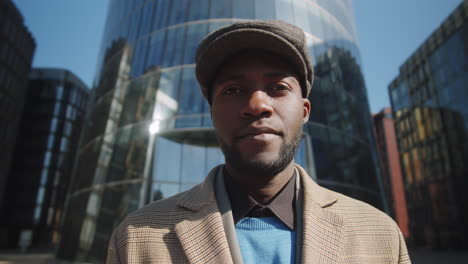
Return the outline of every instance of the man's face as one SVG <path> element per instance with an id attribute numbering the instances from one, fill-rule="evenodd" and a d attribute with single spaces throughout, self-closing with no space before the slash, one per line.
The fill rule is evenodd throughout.
<path id="1" fill-rule="evenodd" d="M 226 165 L 231 166 L 239 171 L 269 175 L 275 175 L 285 169 L 292 161 L 300 141 L 303 123 L 307 121 L 310 113 L 310 104 L 308 100 L 303 98 L 298 79 L 292 68 L 281 57 L 267 53 L 257 53 L 250 52 L 237 54 L 223 66 L 217 76 L 213 86 L 211 112 L 218 139 L 226 159 Z"/>

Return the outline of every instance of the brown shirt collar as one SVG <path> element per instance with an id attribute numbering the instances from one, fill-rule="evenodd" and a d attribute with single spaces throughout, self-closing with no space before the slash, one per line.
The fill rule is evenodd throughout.
<path id="1" fill-rule="evenodd" d="M 294 173 L 288 182 L 275 196 L 268 204 L 264 206 L 255 201 L 243 188 L 234 182 L 224 169 L 223 171 L 226 190 L 228 194 L 235 224 L 244 217 L 262 217 L 275 216 L 292 230 L 294 230 L 295 224 L 295 184 L 296 178 Z"/>

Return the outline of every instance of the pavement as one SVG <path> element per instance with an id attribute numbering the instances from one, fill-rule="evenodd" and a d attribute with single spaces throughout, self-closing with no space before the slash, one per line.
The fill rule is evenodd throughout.
<path id="1" fill-rule="evenodd" d="M 18 252 L 0 252 L 0 264 L 50 264 L 55 263 L 54 260 L 54 255 L 51 253 L 27 253 L 23 254 Z"/>
<path id="2" fill-rule="evenodd" d="M 433 251 L 426 249 L 419 249 L 415 250 L 410 250 L 409 252 L 411 260 L 413 264 L 436 264 L 434 263 L 441 264 L 468 264 L 468 251 Z"/>
<path id="3" fill-rule="evenodd" d="M 468 251 L 432 251 L 425 249 L 418 249 L 416 250 L 410 250 L 410 257 L 413 264 L 468 264 Z M 4 252 L 0 251 L 0 264 L 51 264 L 64 263 L 56 261 L 52 253 L 44 252 L 35 252 L 27 253 L 23 254 L 18 252 Z"/>

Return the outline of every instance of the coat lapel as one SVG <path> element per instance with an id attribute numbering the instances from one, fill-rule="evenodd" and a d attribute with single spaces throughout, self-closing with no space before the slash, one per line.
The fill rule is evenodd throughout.
<path id="1" fill-rule="evenodd" d="M 180 201 L 178 205 L 194 212 L 185 220 L 179 223 L 175 227 L 175 232 L 179 239 L 183 250 L 187 258 L 190 263 L 232 263 L 232 258 L 230 252 L 221 217 L 215 198 L 214 185 L 217 172 L 220 167 L 212 169 L 205 181 L 187 193 L 185 197 Z"/>
<path id="2" fill-rule="evenodd" d="M 329 196 L 326 190 L 316 184 L 301 167 L 297 166 L 301 179 L 303 190 L 303 236 L 302 263 L 321 263 L 326 264 L 339 263 L 341 258 L 344 232 L 344 227 L 343 217 L 324 208 L 330 206 L 338 200 Z"/>

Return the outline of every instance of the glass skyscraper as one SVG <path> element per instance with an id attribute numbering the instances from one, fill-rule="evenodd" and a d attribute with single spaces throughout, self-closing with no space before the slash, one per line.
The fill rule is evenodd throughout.
<path id="1" fill-rule="evenodd" d="M 69 71 L 63 69 L 43 68 L 33 68 L 29 75 L 29 82 L 22 114 L 10 172 L 6 183 L 5 194 L 5 203 L 0 208 L 0 228 L 5 230 L 5 235 L 8 239 L 8 243 L 0 245 L 4 248 L 18 248 L 22 236 L 30 237 L 30 241 L 22 241 L 34 248 L 50 249 L 57 245 L 59 236 L 60 224 L 64 211 L 65 201 L 70 183 L 71 173 L 89 93 L 87 86 L 75 75 Z"/>
<path id="2" fill-rule="evenodd" d="M 308 170 L 319 183 L 327 187 L 366 201 L 381 208 L 380 181 L 367 97 L 362 73 L 351 1 L 342 0 L 157 0 L 115 0 L 110 3 L 92 99 L 82 137 L 66 216 L 63 223 L 65 230 L 58 253 L 59 258 L 96 262 L 104 259 L 111 232 L 126 215 L 149 202 L 167 197 L 188 189 L 202 181 L 211 168 L 225 161 L 216 141 L 208 106 L 204 99 L 194 75 L 194 54 L 199 41 L 212 30 L 245 19 L 280 19 L 301 27 L 306 33 L 309 51 L 316 68 L 316 81 L 310 96 L 312 104 L 311 120 L 306 125 L 296 161 Z"/>
<path id="3" fill-rule="evenodd" d="M 467 179 L 468 173 L 468 88 L 468 0 L 464 0 L 452 13 L 405 62 L 400 68 L 400 74 L 388 85 L 395 119 L 395 129 L 398 142 L 408 204 L 409 224 L 411 236 L 415 245 L 433 248 L 468 248 L 468 230 L 466 226 L 468 219 L 468 198 L 467 193 L 468 183 Z"/>
<path id="4" fill-rule="evenodd" d="M 33 56 L 36 46 L 35 40 L 24 23 L 23 17 L 15 5 L 11 0 L 0 1 L 0 145 L 1 149 L 0 154 L 0 207 L 2 207 L 6 182 L 9 172 L 13 156 L 14 147 L 19 125 L 27 87 L 28 74 L 31 67 Z M 7 243 L 6 230 L 0 228 L 0 246 Z"/>

